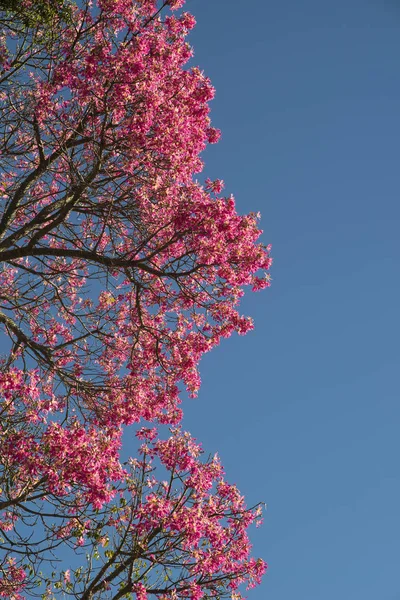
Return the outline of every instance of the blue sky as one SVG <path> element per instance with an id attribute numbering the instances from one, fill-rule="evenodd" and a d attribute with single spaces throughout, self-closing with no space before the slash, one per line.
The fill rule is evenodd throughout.
<path id="1" fill-rule="evenodd" d="M 251 503 L 263 499 L 268 505 L 264 527 L 254 532 L 255 551 L 269 562 L 269 572 L 261 588 L 249 593 L 249 600 L 359 600 L 399 600 L 400 520 L 399 343 L 400 107 L 400 3 L 395 0 L 283 0 L 279 1 L 189 0 L 187 6 L 199 22 L 190 40 L 195 49 L 195 62 L 207 73 L 218 91 L 212 106 L 213 125 L 222 128 L 222 141 L 205 153 L 205 176 L 224 178 L 227 192 L 235 194 L 240 212 L 261 211 L 265 242 L 273 243 L 272 289 L 246 298 L 242 310 L 255 317 L 256 330 L 244 338 L 231 338 L 201 361 L 203 385 L 198 400 L 185 402 L 185 426 L 202 441 L 207 452 L 219 451 L 230 480 L 236 482 Z"/>

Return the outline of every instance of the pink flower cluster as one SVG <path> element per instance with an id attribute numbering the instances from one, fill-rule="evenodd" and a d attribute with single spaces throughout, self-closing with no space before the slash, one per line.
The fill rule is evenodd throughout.
<path id="1" fill-rule="evenodd" d="M 16 560 L 12 558 L 9 558 L 6 563 L 0 567 L 0 597 L 9 600 L 24 600 L 24 597 L 20 593 L 23 589 L 26 576 L 24 569 L 16 566 Z"/>
<path id="2" fill-rule="evenodd" d="M 50 423 L 42 432 L 40 437 L 21 430 L 13 433 L 0 431 L 0 447 L 3 463 L 7 464 L 8 469 L 12 469 L 19 482 L 14 491 L 15 496 L 28 485 L 45 478 L 48 493 L 59 498 L 67 495 L 73 490 L 81 496 L 85 502 L 90 502 L 94 508 L 101 508 L 103 504 L 110 501 L 114 494 L 109 482 L 120 480 L 124 473 L 119 463 L 120 434 L 92 427 L 87 429 L 76 421 L 67 427 L 55 422 Z"/>
<path id="3" fill-rule="evenodd" d="M 148 471 L 154 468 L 158 461 L 172 474 L 175 483 L 180 482 L 179 487 L 172 491 L 172 485 L 160 485 L 157 490 L 146 495 L 144 501 L 135 514 L 135 530 L 145 536 L 151 536 L 158 525 L 162 530 L 162 535 L 171 539 L 171 545 L 179 537 L 182 541 L 183 563 L 189 580 L 192 597 L 199 598 L 205 593 L 211 582 L 215 583 L 222 574 L 228 578 L 230 590 L 235 590 L 244 582 L 249 588 L 258 585 L 267 565 L 261 560 L 250 558 L 251 547 L 246 530 L 260 516 L 260 507 L 249 510 L 236 487 L 225 482 L 222 469 L 217 456 L 206 462 L 201 461 L 202 449 L 190 435 L 176 428 L 168 440 L 156 438 L 152 441 L 153 434 L 147 436 L 147 443 L 142 449 L 144 463 Z M 174 589 L 178 598 L 187 598 L 187 588 L 183 585 Z M 148 547 L 148 553 L 153 552 L 151 543 Z"/>

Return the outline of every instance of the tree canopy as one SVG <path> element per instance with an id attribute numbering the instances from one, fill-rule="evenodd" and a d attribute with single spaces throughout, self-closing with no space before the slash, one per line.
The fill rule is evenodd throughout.
<path id="1" fill-rule="evenodd" d="M 3 14 L 1 18 L 2 22 L 8 21 L 9 25 L 15 25 L 18 21 L 26 27 L 41 27 L 52 26 L 60 19 L 68 19 L 72 16 L 71 3 L 67 0 L 0 0 L 0 10 Z"/>
<path id="2" fill-rule="evenodd" d="M 197 366 L 202 355 L 234 332 L 243 334 L 253 327 L 251 319 L 240 314 L 238 306 L 246 285 L 258 290 L 268 286 L 269 248 L 259 242 L 258 215 L 238 216 L 233 197 L 223 197 L 221 180 L 198 182 L 203 165 L 200 156 L 206 145 L 217 141 L 220 133 L 210 124 L 209 103 L 215 90 L 198 67 L 186 67 L 192 51 L 185 38 L 196 22 L 191 14 L 180 12 L 184 1 L 102 0 L 65 7 L 64 3 L 21 2 L 20 27 L 6 16 L 17 9 L 11 1 L 2 3 L 0 50 L 0 264 L 0 322 L 7 341 L 0 372 L 0 535 L 0 597 L 71 597 L 80 599 L 146 597 L 165 599 L 240 597 L 238 585 L 258 583 L 266 564 L 251 558 L 247 527 L 259 517 L 259 507 L 248 510 L 236 488 L 225 483 L 218 458 L 202 460 L 201 449 L 181 427 L 180 389 L 196 396 L 200 382 Z M 137 433 L 142 442 L 138 456 L 121 465 L 119 456 L 123 426 L 138 424 Z M 158 427 L 172 425 L 171 436 L 165 440 Z"/>

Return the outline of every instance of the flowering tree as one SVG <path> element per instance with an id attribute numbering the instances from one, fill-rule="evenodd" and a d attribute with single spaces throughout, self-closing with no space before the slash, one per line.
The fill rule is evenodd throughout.
<path id="1" fill-rule="evenodd" d="M 49 493 L 45 512 L 39 492 L 11 506 L 2 525 L 4 533 L 3 550 L 7 549 L 6 566 L 0 589 L 3 596 L 18 598 L 21 588 L 35 596 L 37 587 L 45 588 L 44 598 L 52 598 L 56 595 L 81 599 L 102 598 L 132 598 L 134 592 L 139 600 L 151 597 L 168 599 L 242 597 L 236 590 L 244 581 L 250 588 L 258 583 L 265 569 L 264 562 L 249 557 L 250 546 L 246 530 L 260 515 L 260 506 L 248 511 L 237 489 L 224 481 L 217 456 L 205 462 L 200 461 L 201 450 L 188 435 L 176 428 L 168 440 L 155 439 L 157 430 L 140 429 L 137 436 L 145 439 L 137 459 L 131 459 L 122 474 L 118 473 L 119 482 L 113 499 L 100 509 L 89 505 L 79 490 L 55 490 Z M 73 566 L 44 573 L 41 569 L 44 561 L 54 565 L 61 547 L 64 563 Z M 30 577 L 26 573 L 27 559 Z M 158 472 L 164 479 L 156 478 Z"/>
<path id="2" fill-rule="evenodd" d="M 145 442 L 137 459 L 124 466 L 119 461 L 122 427 L 145 420 L 177 426 L 181 417 L 179 392 L 182 385 L 195 396 L 200 382 L 197 367 L 201 356 L 235 331 L 243 335 L 253 326 L 237 309 L 246 284 L 257 290 L 268 286 L 269 249 L 258 243 L 257 215 L 238 216 L 233 199 L 221 196 L 222 182 L 206 180 L 202 186 L 193 176 L 202 170 L 201 150 L 218 140 L 219 132 L 210 125 L 208 104 L 214 89 L 198 68 L 184 68 L 192 53 L 184 38 L 196 22 L 189 13 L 179 13 L 183 0 L 99 0 L 95 7 L 89 0 L 52 15 L 51 27 L 0 18 L 0 111 L 0 323 L 7 339 L 0 374 L 0 466 L 1 552 L 0 597 L 19 598 L 21 593 L 46 597 L 101 598 L 164 598 L 239 597 L 238 584 L 258 582 L 265 565 L 250 558 L 246 530 L 259 511 L 246 509 L 236 489 L 225 483 L 217 460 L 201 462 L 197 445 L 177 428 L 165 442 L 151 430 L 139 430 Z M 87 561 L 65 572 L 57 563 L 71 547 L 73 563 L 82 547 Z M 33 1 L 19 3 L 32 10 Z"/>

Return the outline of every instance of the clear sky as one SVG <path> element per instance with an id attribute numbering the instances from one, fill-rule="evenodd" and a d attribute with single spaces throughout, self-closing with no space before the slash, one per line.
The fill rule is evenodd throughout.
<path id="1" fill-rule="evenodd" d="M 254 532 L 255 551 L 269 562 L 269 572 L 262 587 L 249 593 L 249 600 L 396 600 L 400 599 L 399 335 L 400 115 L 400 2 L 396 0 L 245 0 L 189 0 L 187 6 L 199 22 L 190 40 L 195 49 L 197 63 L 210 77 L 218 92 L 212 106 L 213 124 L 223 130 L 222 141 L 205 153 L 205 175 L 225 179 L 227 192 L 235 194 L 240 212 L 261 211 L 265 242 L 273 243 L 272 289 L 246 298 L 243 310 L 255 317 L 256 330 L 244 338 L 231 338 L 201 362 L 203 384 L 199 400 L 185 402 L 185 426 L 202 441 L 207 452 L 219 451 L 230 480 L 237 483 L 250 502 L 262 500 L 268 504 L 264 527 Z"/>

